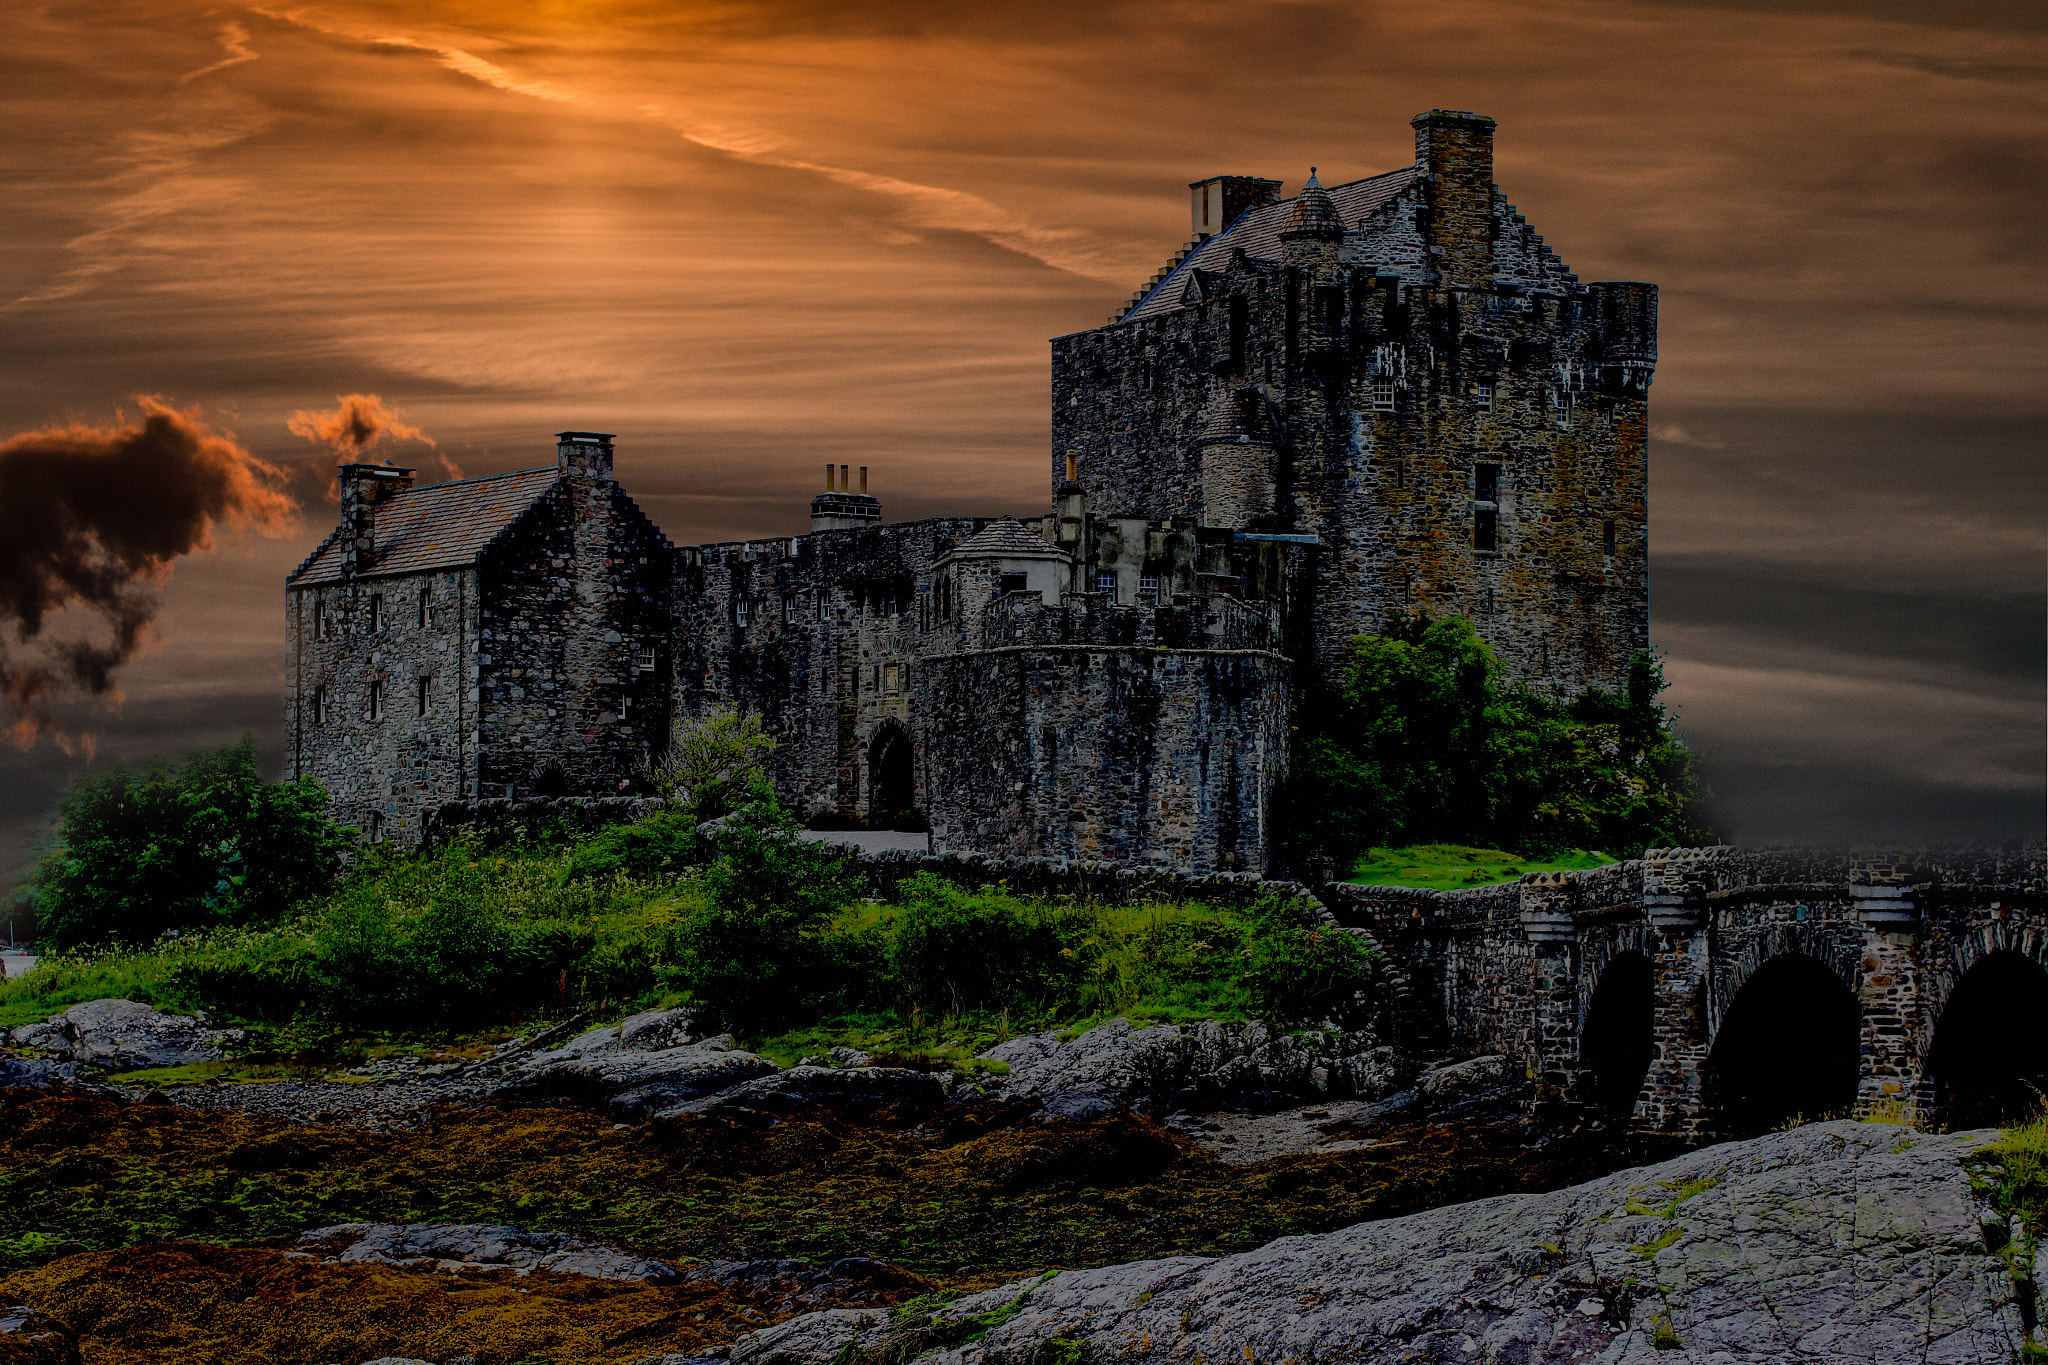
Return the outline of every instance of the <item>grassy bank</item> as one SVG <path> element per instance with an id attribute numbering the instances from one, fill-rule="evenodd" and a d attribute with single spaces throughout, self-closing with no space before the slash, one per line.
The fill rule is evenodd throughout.
<path id="1" fill-rule="evenodd" d="M 1572 850 L 1549 858 L 1525 858 L 1499 850 L 1443 843 L 1371 850 L 1355 864 L 1348 879 L 1353 883 L 1452 890 L 1515 880 L 1526 873 L 1592 869 L 1618 861 L 1599 851 Z"/>
<path id="2" fill-rule="evenodd" d="M 459 839 L 425 852 L 373 851 L 331 895 L 269 924 L 182 931 L 144 946 L 50 954 L 32 974 L 0 984 L 0 1027 L 28 1023 L 88 999 L 124 997 L 250 1029 L 248 1051 L 263 1065 L 324 1051 L 347 1059 L 412 1043 L 447 1048 L 481 1037 L 504 1037 L 580 1013 L 610 1019 L 641 1009 L 689 1005 L 708 1028 L 730 1030 L 782 1061 L 834 1046 L 962 1059 L 1000 1039 L 1038 1028 L 1080 1026 L 1119 1014 L 1149 1021 L 1262 1017 L 1304 1026 L 1341 1021 L 1371 984 L 1372 960 L 1349 936 L 1317 928 L 1279 900 L 1239 909 L 1192 903 L 1111 904 L 1016 897 L 999 887 L 968 891 L 926 875 L 906 882 L 897 904 L 857 899 L 849 872 L 828 849 L 752 828 L 715 843 L 659 818 L 580 840 L 546 833 L 507 841 Z"/>

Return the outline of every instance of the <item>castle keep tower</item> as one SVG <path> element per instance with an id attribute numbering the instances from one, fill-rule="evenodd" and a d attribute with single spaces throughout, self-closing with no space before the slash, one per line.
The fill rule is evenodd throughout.
<path id="1" fill-rule="evenodd" d="M 1565 692 L 1620 685 L 1630 656 L 1647 646 L 1647 391 L 1656 356 L 1656 286 L 1636 283 L 1581 283 L 1493 184 L 1493 119 L 1438 109 L 1416 117 L 1414 165 L 1327 189 L 1313 177 L 1295 198 L 1275 198 L 1276 182 L 1232 175 L 1194 184 L 1194 240 L 1106 326 L 1054 340 L 1052 438 L 1056 484 L 1075 451 L 1089 501 L 1122 515 L 1192 519 L 1240 534 L 1314 537 L 1320 545 L 1309 651 L 1323 677 L 1340 664 L 1349 638 L 1412 612 L 1470 617 L 1513 674 Z"/>

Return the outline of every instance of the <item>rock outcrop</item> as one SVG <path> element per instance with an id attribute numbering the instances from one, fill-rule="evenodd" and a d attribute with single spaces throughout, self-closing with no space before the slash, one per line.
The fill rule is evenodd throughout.
<path id="1" fill-rule="evenodd" d="M 223 1059 L 222 1045 L 242 1037 L 241 1030 L 215 1030 L 207 1028 L 204 1017 L 163 1013 L 143 1003 L 118 999 L 104 999 L 78 1004 L 42 1023 L 13 1029 L 11 1045 L 59 1061 L 108 1070 L 172 1067 Z"/>
<path id="2" fill-rule="evenodd" d="M 1282 1103 L 1328 1096 L 1375 1098 L 1396 1091 L 1405 1077 L 1396 1053 L 1366 1034 L 1282 1034 L 1259 1022 L 1137 1026 L 1119 1017 L 1063 1043 L 1057 1031 L 1015 1038 L 980 1055 L 1011 1068 L 999 1090 L 1006 1099 L 1040 1101 L 1049 1113 L 1088 1118 L 1120 1106 L 1152 1111 Z"/>
<path id="3" fill-rule="evenodd" d="M 978 1339 L 929 1358 L 931 1365 L 1029 1365 L 1038 1360 L 1197 1361 L 1497 1362 L 1536 1365 L 1581 1361 L 1733 1365 L 1975 1365 L 2018 1358 L 2023 1324 L 2011 1273 L 1987 1243 L 1986 1216 L 1962 1163 L 1990 1134 L 1920 1135 L 1895 1126 L 1839 1121 L 1710 1148 L 1550 1194 L 1504 1196 L 1272 1243 L 1254 1252 L 1220 1258 L 1180 1257 L 1065 1273 L 964 1298 L 940 1311 L 947 1321 L 1014 1309 Z M 846 1350 L 884 1349 L 889 1330 L 867 1315 L 843 1311 L 808 1315 L 741 1339 L 730 1352 L 734 1365 L 829 1365 Z"/>
<path id="4" fill-rule="evenodd" d="M 654 1112 L 732 1088 L 780 1071 L 773 1062 L 733 1047 L 730 1036 L 692 1040 L 682 1019 L 670 1012 L 634 1016 L 616 1028 L 595 1029 L 566 1042 L 560 1048 L 527 1056 L 503 1082 L 501 1089 L 510 1095 L 561 1096 L 599 1101 L 624 1113 Z"/>
<path id="5" fill-rule="evenodd" d="M 694 1114 L 741 1115 L 746 1114 L 785 1115 L 807 1107 L 826 1106 L 845 1117 L 872 1118 L 892 1112 L 908 1117 L 925 1115 L 946 1103 L 947 1089 L 939 1077 L 929 1072 L 893 1067 L 842 1068 L 800 1065 L 656 1112 L 655 1118 L 675 1118 Z"/>
<path id="6" fill-rule="evenodd" d="M 505 1226 L 478 1224 L 445 1225 L 349 1223 L 313 1229 L 299 1235 L 296 1245 L 299 1252 L 337 1263 L 372 1263 L 429 1268 L 452 1273 L 472 1273 L 510 1269 L 522 1277 L 537 1270 L 602 1279 L 662 1284 L 674 1281 L 676 1272 L 666 1264 L 575 1239 L 565 1234 L 529 1232 Z"/>

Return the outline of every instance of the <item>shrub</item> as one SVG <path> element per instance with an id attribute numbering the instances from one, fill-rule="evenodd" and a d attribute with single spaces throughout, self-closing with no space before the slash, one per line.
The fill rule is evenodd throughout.
<path id="1" fill-rule="evenodd" d="M 854 899 L 854 887 L 843 862 L 823 844 L 798 839 L 793 825 L 772 801 L 745 807 L 716 841 L 721 855 L 704 871 L 701 883 L 707 904 L 684 920 L 679 931 L 683 971 L 701 1008 L 725 1027 L 738 1032 L 768 1032 L 814 1015 L 825 988 L 819 977 L 826 958 L 826 935 L 833 917 Z"/>
<path id="2" fill-rule="evenodd" d="M 264 783 L 258 773 L 255 741 L 247 736 L 231 745 L 194 755 L 180 764 L 117 770 L 82 781 L 60 806 L 61 848 L 44 861 L 37 874 L 40 932 L 49 947 L 60 949 L 89 944 L 154 942 L 168 930 L 241 923 L 281 913 L 330 885 L 349 837 L 327 818 L 325 793 L 311 778 L 284 784 Z"/>
<path id="3" fill-rule="evenodd" d="M 711 842 L 697 832 L 698 820 L 686 812 L 669 811 L 606 828 L 571 850 L 564 869 L 564 880 L 572 882 L 623 876 L 642 882 L 656 883 L 680 879 L 714 852 Z"/>
<path id="4" fill-rule="evenodd" d="M 1030 905 L 998 891 L 970 892 L 923 871 L 899 886 L 905 905 L 894 924 L 888 962 L 907 1003 L 933 1016 L 1022 1005 L 1045 996 L 1059 971 L 1061 943 L 1056 920 L 1044 907 Z"/>
<path id="5" fill-rule="evenodd" d="M 1283 1026 L 1312 1026 L 1326 1024 L 1352 1028 L 1367 1022 L 1376 955 L 1353 933 L 1308 919 L 1297 902 L 1270 897 L 1251 908 L 1255 931 L 1245 952 L 1246 966 L 1241 978 L 1256 1013 Z"/>

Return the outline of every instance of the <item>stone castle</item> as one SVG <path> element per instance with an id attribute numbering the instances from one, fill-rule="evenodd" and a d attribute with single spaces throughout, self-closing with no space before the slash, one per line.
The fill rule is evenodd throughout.
<path id="1" fill-rule="evenodd" d="M 376 838 L 420 839 L 432 813 L 453 800 L 618 794 L 648 770 L 677 721 L 728 704 L 759 715 L 776 741 L 771 776 L 788 806 L 805 817 L 929 822 L 934 850 L 1124 862 L 1180 872 L 1266 872 L 1272 849 L 1274 791 L 1287 770 L 1292 702 L 1338 676 L 1351 638 L 1411 612 L 1469 617 L 1515 675 L 1560 691 L 1616 686 L 1647 639 L 1647 393 L 1655 359 L 1656 287 L 1639 283 L 1580 283 L 1493 184 L 1491 118 L 1438 110 L 1417 117 L 1414 165 L 1283 199 L 1277 180 L 1221 175 L 1192 185 L 1193 238 L 1106 325 L 1052 342 L 1052 501 L 1043 516 L 884 522 L 863 470 L 828 466 L 807 534 L 674 547 L 616 482 L 610 435 L 561 432 L 553 466 L 422 487 L 391 465 L 343 465 L 341 524 L 287 581 L 293 685 L 287 718 L 292 774 L 324 781 L 337 817 Z"/>

